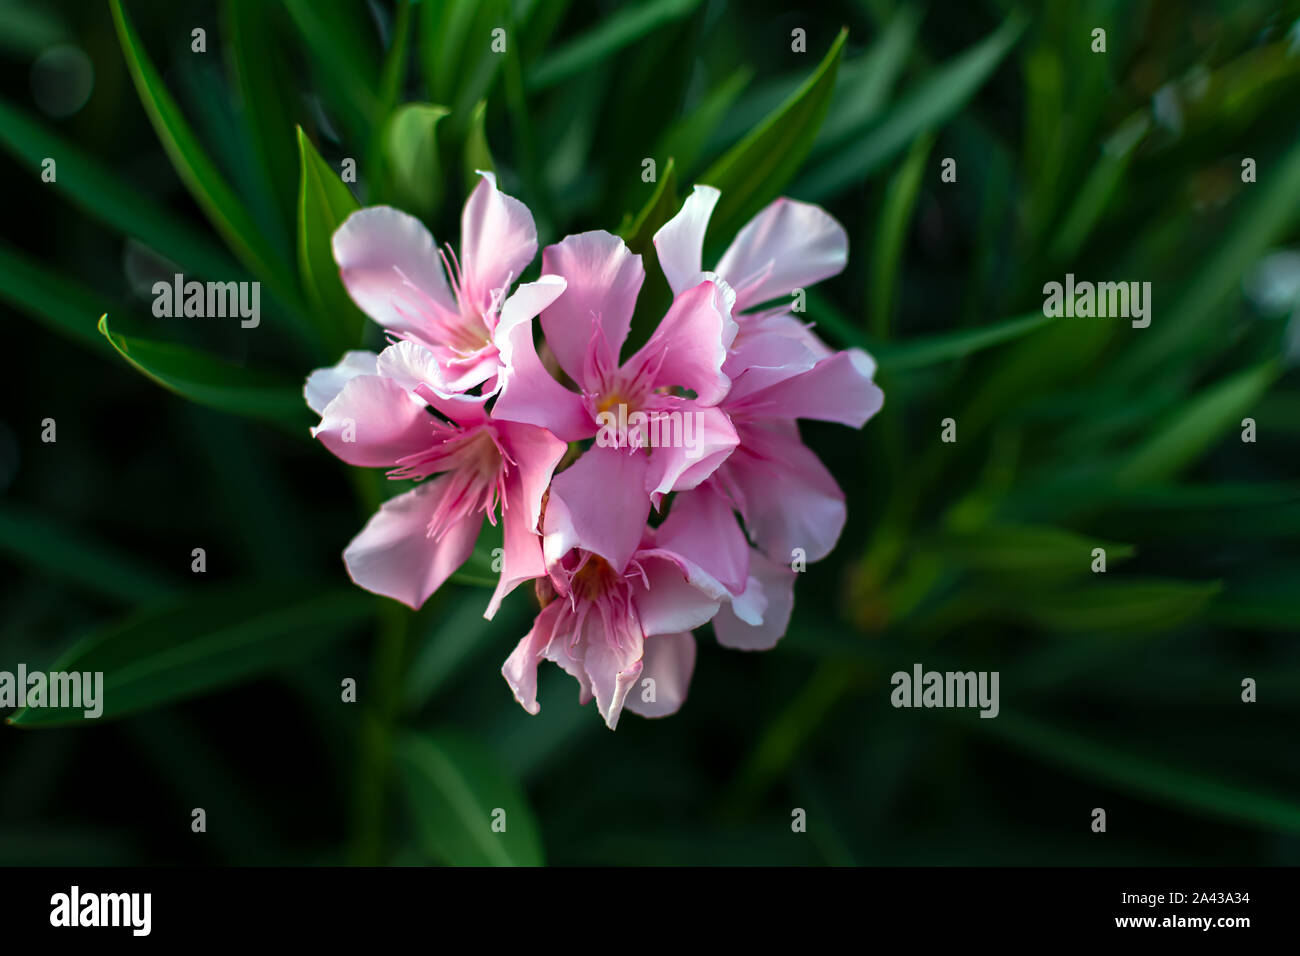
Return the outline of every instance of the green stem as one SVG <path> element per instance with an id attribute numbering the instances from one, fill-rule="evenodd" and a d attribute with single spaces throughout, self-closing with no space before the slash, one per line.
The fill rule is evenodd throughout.
<path id="1" fill-rule="evenodd" d="M 392 742 L 401 700 L 402 678 L 411 614 L 399 605 L 385 601 L 379 612 L 379 631 L 373 653 L 370 693 L 364 698 L 359 777 L 356 799 L 352 859 L 357 865 L 374 866 L 385 862 L 386 835 L 384 831 Z"/>

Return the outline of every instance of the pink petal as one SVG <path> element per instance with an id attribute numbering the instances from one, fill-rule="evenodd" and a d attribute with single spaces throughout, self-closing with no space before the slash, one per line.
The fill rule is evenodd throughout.
<path id="1" fill-rule="evenodd" d="M 842 492 L 818 457 L 801 442 L 794 422 L 773 422 L 762 425 L 740 425 L 741 446 L 716 473 L 721 486 L 732 490 L 752 540 L 769 556 L 787 563 L 794 548 L 802 549 L 809 562 L 821 559 L 833 549 L 847 517 Z"/>
<path id="2" fill-rule="evenodd" d="M 833 354 L 819 362 L 807 372 L 787 378 L 753 394 L 743 395 L 735 403 L 728 397 L 728 410 L 737 415 L 743 414 L 746 418 L 808 418 L 837 422 L 858 429 L 883 406 L 883 392 L 871 379 L 876 364 L 866 353 L 856 348 Z"/>
<path id="3" fill-rule="evenodd" d="M 546 648 L 551 641 L 555 624 L 562 605 L 553 601 L 537 615 L 532 628 L 506 660 L 502 668 L 502 673 L 512 691 L 517 702 L 530 714 L 538 714 L 540 707 L 536 700 L 537 682 L 537 669 Z"/>
<path id="4" fill-rule="evenodd" d="M 649 586 L 635 588 L 633 599 L 642 630 L 648 636 L 692 630 L 710 620 L 717 612 L 725 593 L 719 588 L 712 595 L 706 590 L 712 582 L 697 578 L 694 584 L 687 576 L 688 562 L 662 549 L 640 552 L 638 560 Z"/>
<path id="5" fill-rule="evenodd" d="M 712 622 L 718 643 L 730 648 L 742 650 L 766 650 L 774 647 L 787 630 L 793 607 L 795 573 L 789 566 L 770 559 L 755 550 L 751 558 L 751 574 L 746 590 L 729 605 L 724 605 Z M 750 621 L 758 619 L 762 622 L 756 626 L 742 619 L 741 614 Z M 756 606 L 755 598 L 759 595 L 760 606 Z"/>
<path id="6" fill-rule="evenodd" d="M 602 624 L 599 617 L 594 614 L 588 617 L 585 627 L 587 633 L 584 637 L 585 651 L 583 662 L 597 706 L 609 729 L 615 730 L 628 693 L 638 681 L 642 670 L 642 641 L 636 640 L 633 647 L 617 648 L 600 631 Z"/>
<path id="7" fill-rule="evenodd" d="M 722 370 L 731 379 L 732 385 L 723 404 L 729 409 L 739 407 L 748 396 L 812 369 L 819 358 L 807 345 L 803 338 L 782 331 L 756 330 L 748 319 L 743 323 Z"/>
<path id="8" fill-rule="evenodd" d="M 688 691 L 696 656 L 696 645 L 693 635 L 688 632 L 659 635 L 645 640 L 641 672 L 635 688 L 625 699 L 626 708 L 644 717 L 651 718 L 667 716 L 676 712 L 684 701 Z M 654 701 L 644 700 L 653 687 Z M 647 686 L 647 678 L 653 679 L 653 685 Z"/>
<path id="9" fill-rule="evenodd" d="M 730 418 L 722 409 L 715 407 L 700 407 L 691 402 L 685 402 L 681 414 L 691 416 L 694 447 L 678 446 L 657 447 L 651 450 L 649 465 L 646 475 L 646 490 L 654 499 L 657 505 L 659 497 L 673 490 L 681 491 L 696 487 L 711 475 L 733 452 L 740 440 Z"/>
<path id="10" fill-rule="evenodd" d="M 602 556 L 617 572 L 622 572 L 640 543 L 650 506 L 644 487 L 646 463 L 644 455 L 623 449 L 593 446 L 574 463 L 552 480 L 545 518 L 545 551 L 548 562 L 555 562 L 575 546 Z"/>
<path id="11" fill-rule="evenodd" d="M 533 339 L 532 319 L 545 304 L 565 292 L 565 280 L 557 276 L 544 275 L 536 282 L 521 286 L 505 303 L 495 335 L 502 365 L 501 388 L 493 408 L 493 418 L 545 427 L 562 440 L 575 441 L 592 436 L 597 429 L 580 396 L 563 387 L 546 369 L 538 356 Z"/>
<path id="12" fill-rule="evenodd" d="M 659 326 L 648 341 L 624 366 L 626 371 L 637 376 L 650 376 L 654 386 L 687 389 L 695 393 L 697 402 L 703 406 L 716 405 L 726 394 L 731 382 L 722 371 L 728 349 L 736 335 L 737 327 L 730 313 L 723 288 L 714 281 L 706 280 L 677 296 Z"/>
<path id="13" fill-rule="evenodd" d="M 458 314 L 459 309 L 446 280 L 433 237 L 418 219 L 386 205 L 360 209 L 348 217 L 333 235 L 332 246 L 343 284 L 358 306 L 380 325 L 401 332 L 421 334 L 427 323 L 424 317 L 430 313 Z"/>
<path id="14" fill-rule="evenodd" d="M 317 414 L 322 414 L 325 408 L 339 393 L 347 382 L 353 378 L 362 375 L 373 375 L 377 373 L 375 353 L 360 350 L 346 352 L 343 357 L 335 366 L 317 369 L 309 375 L 304 388 L 304 397 L 309 408 Z"/>
<path id="15" fill-rule="evenodd" d="M 493 172 L 480 172 L 482 179 L 467 201 L 462 214 L 461 267 L 462 294 L 468 302 L 482 310 L 490 309 L 495 294 L 503 299 L 511 282 L 517 281 L 537 253 L 537 233 L 532 215 L 522 202 L 499 191 Z"/>
<path id="16" fill-rule="evenodd" d="M 325 409 L 321 423 L 311 431 L 331 452 L 349 464 L 367 467 L 391 467 L 401 458 L 428 449 L 435 441 L 433 430 L 434 420 L 419 402 L 396 382 L 379 376 L 360 376 L 351 379 Z"/>
<path id="17" fill-rule="evenodd" d="M 521 582 L 545 575 L 546 569 L 538 526 L 543 496 L 549 485 L 555 468 L 568 446 L 543 429 L 532 426 L 498 422 L 495 427 L 504 451 L 513 461 L 505 477 L 504 499 L 502 504 L 503 542 L 503 561 L 496 589 L 484 617 L 491 619 L 498 609 L 503 598 Z"/>
<path id="18" fill-rule="evenodd" d="M 678 553 L 702 568 L 729 591 L 738 594 L 744 591 L 749 573 L 750 547 L 728 500 L 707 485 L 696 490 L 679 493 L 673 500 L 669 515 L 659 528 L 656 537 L 656 547 Z"/>
<path id="19" fill-rule="evenodd" d="M 565 372 L 576 382 L 583 382 L 585 358 L 595 339 L 607 366 L 614 366 L 628 332 L 638 293 L 644 279 L 641 256 L 632 254 L 622 239 L 603 231 L 593 231 L 569 236 L 543 251 L 542 273 L 562 276 L 568 283 L 564 295 L 541 314 L 541 322 L 547 342 Z"/>
<path id="20" fill-rule="evenodd" d="M 738 312 L 788 294 L 796 288 L 804 288 L 842 271 L 847 263 L 848 239 L 844 228 L 820 207 L 780 197 L 745 224 L 714 270 L 736 287 Z"/>
<path id="21" fill-rule="evenodd" d="M 432 538 L 426 533 L 433 514 L 450 484 L 450 476 L 443 476 L 418 485 L 415 489 L 387 501 L 345 550 L 344 559 L 353 582 L 368 590 L 398 600 L 415 610 L 472 554 L 482 523 L 482 514 L 473 514 L 452 525 L 441 539 Z"/>
<path id="22" fill-rule="evenodd" d="M 675 296 L 697 284 L 702 278 L 702 253 L 707 225 L 721 192 L 712 186 L 696 185 L 679 212 L 656 232 L 653 238 L 660 266 Z"/>

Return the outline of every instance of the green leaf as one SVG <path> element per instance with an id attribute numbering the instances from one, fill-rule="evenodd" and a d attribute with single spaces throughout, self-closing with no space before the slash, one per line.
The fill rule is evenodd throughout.
<path id="1" fill-rule="evenodd" d="M 452 866 L 540 866 L 544 861 L 537 824 L 520 786 L 498 764 L 483 745 L 448 733 L 407 735 L 396 743 L 395 756 L 422 848 L 433 858 Z M 504 832 L 493 830 L 496 820 L 504 823 Z"/>
<path id="2" fill-rule="evenodd" d="M 0 551 L 10 557 L 28 573 L 36 572 L 72 582 L 89 591 L 117 600 L 131 603 L 152 600 L 169 595 L 174 591 L 174 584 L 163 576 L 137 562 L 134 557 L 87 538 L 79 531 L 61 525 L 39 514 L 8 505 L 0 505 Z"/>
<path id="3" fill-rule="evenodd" d="M 284 5 L 308 50 L 314 73 L 326 94 L 327 102 L 338 111 L 340 121 L 358 142 L 365 141 L 366 134 L 381 117 L 383 105 L 379 94 L 380 70 L 376 49 L 366 42 L 366 38 L 374 36 L 373 24 L 364 5 L 335 2 L 323 4 L 307 0 L 284 0 Z"/>
<path id="4" fill-rule="evenodd" d="M 750 84 L 754 75 L 753 69 L 746 66 L 736 70 L 668 129 L 662 136 L 651 155 L 671 157 L 683 171 L 694 170 L 704 154 L 710 136 L 741 94 Z"/>
<path id="5" fill-rule="evenodd" d="M 226 412 L 274 421 L 300 431 L 307 424 L 308 418 L 301 388 L 277 378 L 225 362 L 184 346 L 124 336 L 109 330 L 108 317 L 105 313 L 99 320 L 99 330 L 123 358 L 149 378 L 182 397 Z"/>
<path id="6" fill-rule="evenodd" d="M 940 534 L 930 542 L 926 549 L 953 563 L 975 570 L 1022 580 L 1024 576 L 1060 576 L 1089 573 L 1093 548 L 1105 548 L 1108 563 L 1134 554 L 1133 546 L 1101 540 L 1056 527 L 1017 525 L 992 525 L 969 531 L 954 531 Z"/>
<path id="7" fill-rule="evenodd" d="M 1140 113 L 1126 121 L 1102 146 L 1101 155 L 1077 195 L 1051 245 L 1050 256 L 1057 261 L 1069 261 L 1081 247 L 1106 209 L 1119 184 L 1138 145 L 1143 141 L 1150 127 L 1150 121 L 1145 113 Z"/>
<path id="8" fill-rule="evenodd" d="M 406 668 L 403 698 L 405 707 L 411 711 L 419 710 L 473 659 L 495 653 L 495 635 L 527 633 L 528 619 L 536 607 L 530 595 L 521 595 L 519 600 L 507 598 L 491 622 L 484 617 L 486 600 L 476 594 L 462 594 L 450 602 L 445 612 L 440 608 L 423 642 Z M 525 586 L 520 590 L 531 591 L 531 587 Z"/>
<path id="9" fill-rule="evenodd" d="M 447 104 L 451 110 L 449 121 L 454 142 L 462 143 L 466 135 L 475 106 L 489 95 L 507 57 L 516 55 L 519 33 L 512 28 L 511 12 L 507 0 L 445 0 L 423 4 L 420 53 L 430 100 Z M 496 29 L 505 30 L 505 53 L 493 49 Z"/>
<path id="10" fill-rule="evenodd" d="M 617 231 L 633 252 L 644 254 L 653 248 L 653 234 L 679 210 L 681 204 L 677 196 L 675 162 L 670 156 L 651 195 L 636 214 L 626 213 Z"/>
<path id="11" fill-rule="evenodd" d="M 1300 806 L 1291 800 L 1236 783 L 1226 783 L 1197 771 L 1175 767 L 1059 729 L 1031 718 L 1008 712 L 1004 709 L 997 719 L 977 721 L 981 730 L 989 731 L 1051 762 L 1083 773 L 1087 779 L 1109 782 L 1134 793 L 1219 816 L 1290 833 L 1300 833 Z"/>
<path id="12" fill-rule="evenodd" d="M 1209 599 L 1222 589 L 1218 582 L 1194 582 L 1151 578 L 1147 579 L 1092 580 L 1085 586 L 1067 590 L 1029 591 L 1019 595 L 1019 602 L 1013 611 L 1048 629 L 1069 632 L 1097 632 L 1123 631 L 1142 633 L 1173 628 L 1199 613 Z"/>
<path id="13" fill-rule="evenodd" d="M 239 278 L 240 267 L 223 249 L 161 206 L 151 197 L 112 174 L 68 142 L 52 134 L 6 102 L 0 99 L 0 144 L 39 176 L 45 157 L 56 161 L 54 182 L 41 186 L 59 191 L 80 209 L 115 229 L 136 239 L 185 268 L 207 277 Z M 93 310 L 96 315 L 104 309 Z"/>
<path id="14" fill-rule="evenodd" d="M 988 36 L 944 65 L 895 104 L 886 115 L 818 165 L 798 182 L 794 190 L 799 197 L 815 200 L 824 199 L 861 180 L 877 169 L 924 131 L 938 128 L 955 114 L 990 76 L 1022 32 L 1026 21 L 1014 15 Z"/>
<path id="15" fill-rule="evenodd" d="M 356 347 L 360 343 L 367 319 L 343 287 L 333 255 L 331 241 L 334 232 L 350 214 L 359 208 L 358 203 L 341 179 L 324 161 L 299 126 L 300 180 L 298 202 L 298 255 L 300 275 L 304 292 L 311 307 L 312 318 L 321 337 L 335 354 Z"/>
<path id="16" fill-rule="evenodd" d="M 1054 321 L 1039 311 L 1024 316 L 1008 319 L 980 328 L 936 335 L 877 346 L 872 353 L 883 371 L 894 372 L 919 368 L 961 358 L 1008 341 L 1016 339 Z"/>
<path id="17" fill-rule="evenodd" d="M 295 219 L 295 204 L 291 187 L 296 175 L 293 132 L 296 120 L 294 86 L 279 45 L 281 40 L 276 31 L 276 8 L 259 0 L 229 0 L 223 7 L 232 70 L 238 97 L 238 112 L 243 121 L 262 182 L 262 193 L 275 205 L 285 238 L 291 234 L 290 229 Z"/>
<path id="18" fill-rule="evenodd" d="M 625 215 L 618 232 L 632 252 L 647 257 L 654 255 L 653 234 L 677 212 L 681 204 L 677 194 L 675 164 L 670 157 L 653 191 L 638 213 Z M 672 302 L 672 291 L 660 270 L 654 270 L 648 277 L 638 297 L 628 337 L 628 347 L 635 348 L 648 341 Z"/>
<path id="19" fill-rule="evenodd" d="M 862 135 L 887 102 L 889 96 L 913 49 L 921 19 L 919 7 L 903 6 L 897 11 L 866 53 L 851 60 L 846 58 L 839 71 L 831 105 L 813 148 L 813 156 L 823 155 Z"/>
<path id="20" fill-rule="evenodd" d="M 496 168 L 486 136 L 486 119 L 487 101 L 482 99 L 476 106 L 470 120 L 469 130 L 463 150 L 463 169 L 466 194 L 471 193 L 479 181 L 478 171 L 494 172 Z"/>
<path id="21" fill-rule="evenodd" d="M 869 320 L 873 335 L 880 339 L 887 339 L 892 318 L 903 250 L 928 157 L 934 140 L 933 135 L 923 135 L 915 141 L 907 157 L 886 186 L 884 203 L 880 213 L 871 255 L 872 259 Z"/>
<path id="22" fill-rule="evenodd" d="M 494 551 L 503 547 L 503 533 L 501 525 L 485 524 L 481 533 L 469 558 L 450 578 L 453 583 L 477 587 L 495 588 L 499 577 L 498 573 L 493 567 L 495 560 Z"/>
<path id="23" fill-rule="evenodd" d="M 443 177 L 436 133 L 438 122 L 450 112 L 447 108 L 433 104 L 408 103 L 395 110 L 385 126 L 384 155 L 389 184 L 383 195 L 395 205 L 427 221 L 434 216 L 443 196 Z"/>
<path id="24" fill-rule="evenodd" d="M 287 301 L 294 300 L 283 277 L 288 276 L 288 265 L 277 256 L 193 134 L 144 51 L 134 27 L 126 16 L 121 0 L 109 0 L 121 46 L 138 93 L 157 135 L 183 182 L 228 245 L 253 273 L 285 295 Z"/>
<path id="25" fill-rule="evenodd" d="M 374 610 L 372 598 L 355 588 L 335 589 L 296 582 L 215 588 L 141 613 L 79 641 L 53 664 L 52 671 L 103 672 L 101 720 L 146 710 L 229 686 L 318 653 L 350 626 L 368 618 Z M 18 712 L 9 722 L 24 728 L 88 723 L 81 710 L 30 708 Z"/>
<path id="26" fill-rule="evenodd" d="M 1150 439 L 1135 452 L 1116 474 L 1115 482 L 1122 486 L 1167 479 L 1195 460 L 1227 431 L 1237 426 L 1277 377 L 1280 370 L 1276 361 L 1268 361 L 1227 378 L 1192 399 L 1169 420 L 1161 424 Z"/>
<path id="27" fill-rule="evenodd" d="M 731 237 L 746 220 L 779 194 L 794 176 L 808 154 L 828 108 L 838 65 L 847 37 L 846 28 L 839 33 L 825 57 L 807 81 L 785 102 L 698 178 L 698 182 L 714 186 L 722 192 L 710 221 L 711 233 L 717 237 Z"/>
<path id="28" fill-rule="evenodd" d="M 55 331 L 101 354 L 109 354 L 104 339 L 96 330 L 95 316 L 103 311 L 103 300 L 68 277 L 54 274 L 36 262 L 0 244 L 0 297 Z"/>
<path id="29" fill-rule="evenodd" d="M 700 0 L 652 0 L 650 2 L 624 7 L 606 17 L 590 30 L 578 36 L 544 58 L 527 74 L 526 82 L 529 93 L 534 93 L 588 71 L 620 50 L 634 43 L 664 25 L 686 17 L 698 6 Z"/>

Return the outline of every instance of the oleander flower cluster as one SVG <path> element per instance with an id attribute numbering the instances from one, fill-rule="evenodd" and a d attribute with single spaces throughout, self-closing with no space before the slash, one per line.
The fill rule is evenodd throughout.
<path id="1" fill-rule="evenodd" d="M 797 420 L 818 419 L 860 428 L 883 404 L 871 358 L 861 350 L 833 351 L 791 309 L 808 286 L 842 271 L 848 258 L 844 229 L 819 206 L 777 199 L 743 227 L 710 271 L 702 265 L 705 234 L 719 191 L 701 184 L 653 238 L 657 260 L 674 298 L 643 346 L 626 344 L 646 267 L 619 237 L 600 230 L 571 235 L 542 251 L 539 279 L 519 281 L 538 253 L 535 223 L 526 205 L 500 191 L 492 174 L 483 172 L 463 211 L 459 249 L 438 246 L 421 221 L 392 207 L 369 207 L 352 214 L 332 237 L 342 282 L 357 305 L 387 331 L 383 352 L 354 351 L 308 378 L 304 397 L 321 419 L 312 434 L 342 461 L 416 483 L 384 504 L 343 552 L 348 574 L 360 586 L 418 609 L 471 555 L 484 523 L 501 524 L 500 574 L 484 615 L 492 619 L 507 593 L 531 581 L 542 608 L 503 666 L 503 675 L 523 709 L 537 714 L 537 671 L 543 660 L 557 664 L 578 682 L 582 704 L 593 699 L 611 730 L 625 708 L 649 718 L 675 713 L 687 694 L 696 655 L 694 631 L 711 622 L 718 643 L 737 650 L 769 650 L 786 631 L 797 569 L 830 553 L 845 523 L 845 498 L 829 471 L 801 441 Z"/>

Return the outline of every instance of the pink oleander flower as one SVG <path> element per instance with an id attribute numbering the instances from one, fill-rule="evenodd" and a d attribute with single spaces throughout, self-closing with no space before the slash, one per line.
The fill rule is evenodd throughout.
<path id="1" fill-rule="evenodd" d="M 387 206 L 368 207 L 351 214 L 333 235 L 333 250 L 343 284 L 357 305 L 394 337 L 417 342 L 430 351 L 436 361 L 441 390 L 457 393 L 481 386 L 485 394 L 495 392 L 500 364 L 497 331 L 501 309 L 510 287 L 537 254 L 536 227 L 526 205 L 498 190 L 492 173 L 480 173 L 483 178 L 468 199 L 462 214 L 461 257 L 449 247 L 439 251 L 432 235 L 417 218 Z"/>
<path id="2" fill-rule="evenodd" d="M 686 697 L 695 661 L 694 629 L 710 621 L 721 645 L 744 650 L 768 650 L 784 635 L 793 608 L 794 556 L 816 561 L 831 550 L 845 523 L 844 496 L 825 467 L 800 440 L 797 419 L 814 418 L 861 427 L 883 404 L 872 359 L 862 350 L 832 351 L 778 299 L 844 269 L 848 245 L 843 229 L 819 207 L 778 199 L 743 228 L 711 274 L 700 268 L 704 234 L 718 191 L 700 186 L 655 237 L 656 251 L 675 298 L 645 346 L 621 358 L 645 270 L 621 239 L 604 232 L 581 233 L 545 248 L 540 279 L 505 294 L 537 249 L 532 217 L 486 174 L 464 209 L 462 260 L 437 250 L 424 226 L 394 209 L 364 209 L 345 222 L 333 240 L 343 279 L 356 302 L 390 331 L 390 346 L 378 355 L 357 350 L 309 377 L 304 396 L 322 420 L 312 433 L 339 458 L 420 483 L 384 504 L 343 553 L 349 573 L 358 585 L 418 608 L 471 554 L 484 519 L 503 522 L 504 561 L 487 618 L 516 585 L 533 579 L 543 609 L 501 670 L 520 705 L 535 714 L 537 664 L 550 659 L 578 680 L 581 703 L 593 699 L 612 730 L 624 708 L 651 717 L 674 713 Z M 669 443 L 648 421 L 679 423 Z M 563 471 L 571 441 L 585 447 Z M 533 318 L 544 332 L 543 354 L 534 340 Z M 620 429 L 611 443 L 606 432 L 616 414 Z M 667 514 L 652 528 L 651 509 Z"/>
<path id="3" fill-rule="evenodd" d="M 883 394 L 872 380 L 876 363 L 861 349 L 833 352 L 781 305 L 765 311 L 747 311 L 841 272 L 847 261 L 847 237 L 842 227 L 820 207 L 781 198 L 770 204 L 745 225 L 717 264 L 717 273 L 734 288 L 740 328 L 723 369 L 733 384 L 720 404 L 737 430 L 739 445 L 709 479 L 709 484 L 726 498 L 744 518 L 746 529 L 761 551 L 784 566 L 798 548 L 810 562 L 831 552 L 846 520 L 843 492 L 817 457 L 802 443 L 795 420 L 801 417 L 832 421 L 859 428 L 883 405 Z M 670 286 L 676 291 L 698 280 L 706 227 L 720 193 L 712 187 L 697 185 L 679 213 L 654 236 L 657 253 Z"/>
<path id="4" fill-rule="evenodd" d="M 650 504 L 637 482 L 645 468 L 643 457 L 626 449 L 594 448 L 554 479 L 546 513 L 547 550 L 561 552 L 548 561 L 549 574 L 537 587 L 544 605 L 533 625 L 501 669 L 518 702 L 530 713 L 537 713 L 537 665 L 545 659 L 557 664 L 578 681 L 580 704 L 595 698 L 605 723 L 614 730 L 624 706 L 645 717 L 667 716 L 678 709 L 686 696 L 695 659 L 694 629 L 714 618 L 727 595 L 727 584 L 714 575 L 721 573 L 734 587 L 737 570 L 716 554 L 712 527 L 698 521 L 690 508 L 673 506 L 664 524 L 655 530 L 645 526 Z M 620 550 L 631 529 L 638 533 L 631 551 Z M 580 530 L 569 519 L 580 512 L 584 516 Z M 600 495 L 600 508 L 593 508 L 592 493 Z M 579 531 L 596 532 L 586 539 Z"/>
<path id="5" fill-rule="evenodd" d="M 491 618 L 505 595 L 520 583 L 546 573 L 538 527 L 546 490 L 567 446 L 543 428 L 491 418 L 487 406 L 489 397 L 444 392 L 436 359 L 425 347 L 409 340 L 395 343 L 377 357 L 351 352 L 335 367 L 314 372 L 305 389 L 309 404 L 323 416 L 313 435 L 349 465 L 390 468 L 390 478 L 422 480 L 415 488 L 386 502 L 343 553 L 348 572 L 357 585 L 417 608 L 471 555 L 485 517 L 495 525 L 499 511 L 503 522 L 503 566 L 486 616 Z M 503 320 L 512 321 L 525 312 L 529 318 L 563 291 L 563 281 L 552 276 L 521 286 L 500 310 Z"/>
<path id="6" fill-rule="evenodd" d="M 668 491 L 693 487 L 706 478 L 736 445 L 737 437 L 725 413 L 717 407 L 731 385 L 722 368 L 737 328 L 731 317 L 731 292 L 725 284 L 707 276 L 680 291 L 655 332 L 641 349 L 624 361 L 619 361 L 644 273 L 640 256 L 632 254 L 621 239 L 601 230 L 574 235 L 544 249 L 542 272 L 565 279 L 566 293 L 541 312 L 540 321 L 548 348 L 577 391 L 562 386 L 545 368 L 535 349 L 530 321 L 501 322 L 497 329 L 503 366 L 501 389 L 493 410 L 494 418 L 535 424 L 570 442 L 598 436 L 602 413 L 654 414 L 689 422 L 694 433 L 691 447 L 682 442 L 646 450 L 645 491 L 657 499 Z"/>
<path id="7" fill-rule="evenodd" d="M 741 324 L 752 309 L 841 272 L 847 263 L 848 239 L 843 227 L 820 207 L 780 197 L 764 208 L 741 229 L 712 272 L 727 282 L 735 292 L 734 312 Z M 721 192 L 712 186 L 697 185 L 677 215 L 662 226 L 653 238 L 659 263 L 674 295 L 695 284 L 710 273 L 703 272 L 701 264 L 706 229 Z"/>

